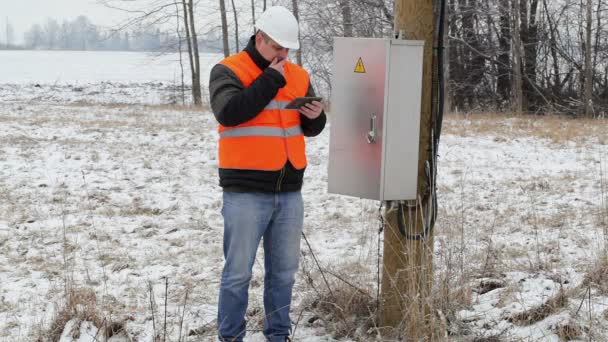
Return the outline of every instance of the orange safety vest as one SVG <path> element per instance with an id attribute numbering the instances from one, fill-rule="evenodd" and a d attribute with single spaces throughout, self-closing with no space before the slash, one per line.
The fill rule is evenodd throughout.
<path id="1" fill-rule="evenodd" d="M 219 168 L 275 171 L 282 168 L 288 159 L 296 169 L 303 169 L 307 165 L 304 136 L 300 124 L 300 114 L 298 110 L 289 110 L 284 108 L 290 101 L 297 97 L 305 96 L 309 86 L 309 77 L 307 71 L 296 64 L 287 61 L 284 65 L 284 76 L 286 80 L 286 84 L 257 116 L 246 122 L 235 126 L 227 127 L 219 124 Z M 238 76 L 245 87 L 249 86 L 262 72 L 246 51 L 225 58 L 220 63 L 228 67 Z"/>

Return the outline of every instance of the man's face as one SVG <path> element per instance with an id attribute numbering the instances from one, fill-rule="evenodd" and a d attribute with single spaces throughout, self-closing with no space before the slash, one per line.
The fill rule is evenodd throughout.
<path id="1" fill-rule="evenodd" d="M 289 51 L 289 48 L 284 48 L 262 32 L 258 32 L 255 37 L 256 41 L 256 48 L 258 51 L 267 61 L 271 62 L 277 57 L 280 59 L 286 59 Z"/>

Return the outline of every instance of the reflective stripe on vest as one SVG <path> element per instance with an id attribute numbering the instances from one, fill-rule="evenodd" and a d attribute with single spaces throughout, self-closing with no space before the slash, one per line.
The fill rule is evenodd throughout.
<path id="1" fill-rule="evenodd" d="M 298 111 L 285 109 L 286 105 L 295 98 L 306 94 L 309 84 L 308 73 L 297 65 L 286 61 L 284 69 L 285 73 L 286 85 L 280 89 L 274 99 L 270 101 L 260 113 L 250 120 L 237 126 L 228 127 L 219 125 L 219 168 L 262 170 L 278 170 L 282 168 L 288 159 L 297 170 L 306 167 L 305 143 L 302 129 L 300 125 L 300 115 Z M 230 68 L 239 78 L 245 87 L 249 86 L 262 72 L 253 61 L 245 51 L 225 58 L 221 63 Z"/>
<path id="2" fill-rule="evenodd" d="M 299 125 L 286 128 L 273 127 L 263 126 L 249 126 L 230 129 L 225 130 L 219 133 L 221 138 L 228 137 L 262 136 L 285 137 L 297 136 L 304 133 Z"/>
<path id="3" fill-rule="evenodd" d="M 286 108 L 287 104 L 289 104 L 289 101 L 285 101 L 273 100 L 265 107 L 266 110 L 275 109 L 282 109 Z"/>

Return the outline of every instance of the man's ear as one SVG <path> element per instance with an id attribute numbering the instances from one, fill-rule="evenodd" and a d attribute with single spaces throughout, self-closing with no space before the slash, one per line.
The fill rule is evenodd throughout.
<path id="1" fill-rule="evenodd" d="M 260 46 L 258 45 L 260 44 L 262 39 L 263 39 L 262 35 L 260 31 L 257 31 L 255 35 L 255 40 L 256 46 Z"/>

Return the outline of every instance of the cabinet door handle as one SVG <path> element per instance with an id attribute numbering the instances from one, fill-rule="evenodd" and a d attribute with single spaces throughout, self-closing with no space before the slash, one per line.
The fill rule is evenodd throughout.
<path id="1" fill-rule="evenodd" d="M 376 115 L 374 114 L 373 113 L 370 119 L 370 130 L 367 134 L 367 140 L 368 144 L 371 144 L 376 142 L 377 135 L 376 130 Z"/>

